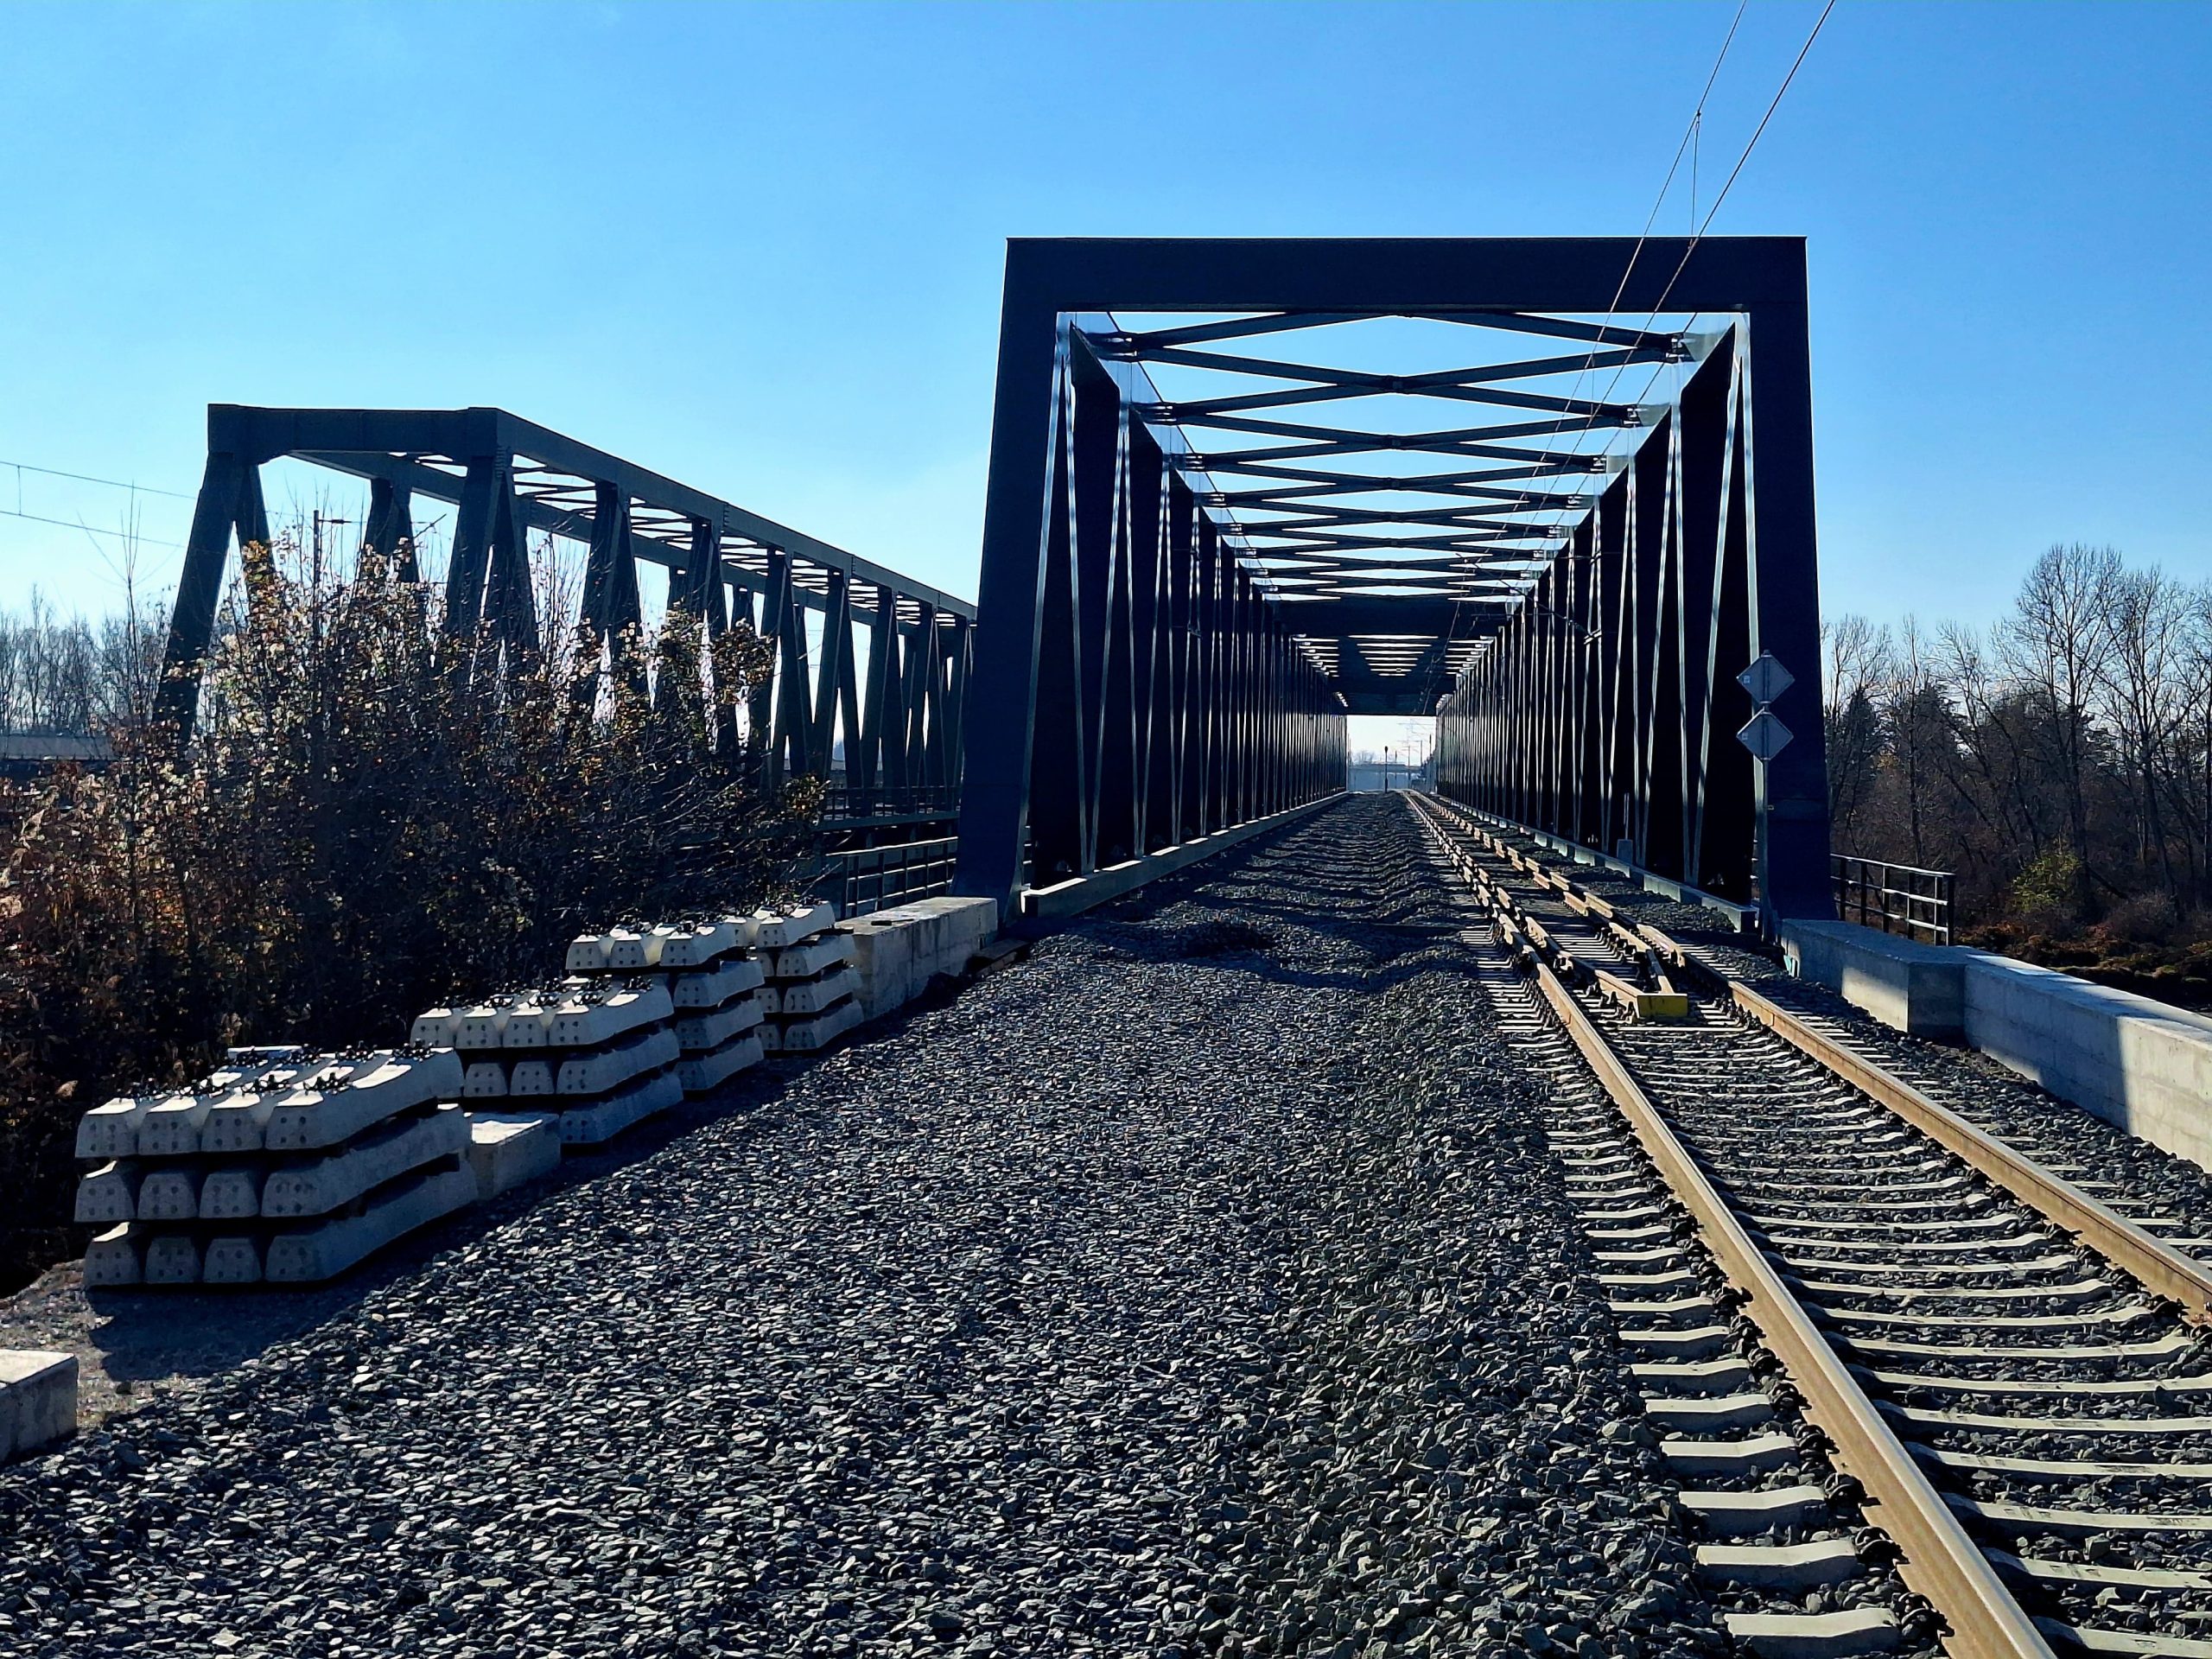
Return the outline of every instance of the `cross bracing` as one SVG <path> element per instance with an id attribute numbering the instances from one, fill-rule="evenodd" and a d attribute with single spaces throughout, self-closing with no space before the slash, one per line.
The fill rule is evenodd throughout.
<path id="1" fill-rule="evenodd" d="M 1669 395 L 1721 335 L 1692 331 L 1689 317 L 1667 317 L 1664 327 L 1624 327 L 1594 319 L 1502 311 L 1338 313 L 1224 315 L 1192 325 L 1118 313 L 1073 318 L 1071 334 L 1102 364 L 1122 365 L 1138 416 L 1154 429 L 1173 428 L 1178 441 L 1166 446 L 1270 600 L 1283 607 L 1299 646 L 1351 712 L 1428 712 L 1471 660 L 1490 632 L 1532 588 L 1628 455 L 1665 417 L 1649 394 Z M 1356 597 L 1446 600 L 1453 610 L 1442 634 L 1365 635 L 1341 624 L 1332 602 Z M 1438 405 L 1481 405 L 1540 417 L 1438 425 Z M 1575 342 L 1574 349 L 1531 355 L 1523 348 L 1532 334 Z M 1638 399 L 1590 395 L 1612 385 L 1639 391 Z"/>

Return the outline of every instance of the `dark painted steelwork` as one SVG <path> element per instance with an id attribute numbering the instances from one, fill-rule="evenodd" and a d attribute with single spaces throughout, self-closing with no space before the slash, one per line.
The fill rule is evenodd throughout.
<path id="1" fill-rule="evenodd" d="M 524 537 L 534 531 L 576 539 L 588 547 L 579 621 L 601 639 L 640 624 L 639 560 L 667 569 L 670 598 L 716 633 L 742 621 L 775 645 L 774 673 L 753 696 L 747 723 L 770 775 L 831 775 L 858 795 L 901 799 L 900 828 L 947 821 L 962 773 L 962 709 L 974 633 L 972 605 L 765 518 L 494 408 L 450 410 L 308 410 L 211 405 L 208 456 L 166 647 L 162 711 L 188 741 L 231 547 L 270 542 L 259 467 L 289 456 L 366 480 L 372 490 L 363 541 L 406 580 L 416 579 L 414 502 L 422 496 L 456 505 L 446 588 L 445 626 L 516 660 L 540 652 L 560 619 L 537 616 Z"/>
<path id="2" fill-rule="evenodd" d="M 1765 425 L 1759 425 L 1754 483 L 1754 399 L 1747 321 L 1738 321 L 1709 345 L 1681 391 L 1517 607 L 1464 671 L 1440 710 L 1437 788 L 1455 799 L 1611 854 L 1727 898 L 1751 900 L 1759 873 L 1758 826 L 1770 834 L 1764 891 L 1782 915 L 1827 915 L 1825 778 L 1818 694 L 1817 609 L 1807 543 L 1789 540 L 1780 499 L 1789 493 Z M 1736 676 L 1764 650 L 1780 658 L 1799 679 L 1776 708 L 1795 740 L 1766 769 L 1768 800 L 1762 803 L 1758 766 L 1734 734 L 1755 710 Z"/>
<path id="3" fill-rule="evenodd" d="M 969 776 L 963 799 L 962 887 L 1008 901 L 1023 880 L 1046 886 L 1303 803 L 1342 785 L 1344 727 L 1341 708 L 1223 534 L 1223 523 L 1172 455 L 1173 434 L 1141 418 L 1141 390 L 1098 353 L 1072 320 L 1047 316 L 1037 488 L 1024 493 L 1020 548 L 1008 554 L 995 447 L 992 512 L 1001 534 L 987 532 L 984 587 L 997 585 L 1007 646 L 993 681 L 978 677 L 969 718 L 987 765 Z M 971 860 L 965 836 L 982 824 L 985 855 Z"/>
<path id="4" fill-rule="evenodd" d="M 1762 870 L 1764 895 L 1783 915 L 1828 913 L 1803 245 L 1796 238 L 1254 241 L 1017 240 L 1009 244 L 984 545 L 974 719 L 979 754 L 963 794 L 960 890 L 1001 897 L 1339 786 L 1345 712 L 1439 715 L 1439 788 L 1486 809 L 1632 856 L 1648 868 L 1742 896 Z M 1409 375 L 1328 363 L 1325 328 L 1400 317 L 1569 342 L 1548 350 L 1516 342 L 1500 360 Z M 1732 677 L 1764 649 L 1797 677 L 1773 709 L 1796 740 L 1760 772 L 1732 736 L 1751 708 Z M 1681 365 L 1679 395 L 1650 408 L 1614 398 L 1611 389 L 1639 366 Z M 1234 770 L 1260 790 L 1224 799 L 1194 730 L 1242 744 Z M 1226 388 L 1171 399 L 1153 373 Z M 1119 320 L 1180 312 L 1204 320 L 1150 327 Z"/>

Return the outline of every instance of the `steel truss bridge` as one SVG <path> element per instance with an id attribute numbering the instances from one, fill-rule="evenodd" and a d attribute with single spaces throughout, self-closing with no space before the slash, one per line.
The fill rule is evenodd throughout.
<path id="1" fill-rule="evenodd" d="M 1828 914 L 1827 793 L 1818 693 L 1818 619 L 1803 244 L 1798 238 L 1014 241 L 1008 250 L 982 562 L 973 743 L 962 810 L 959 886 L 1001 898 L 1084 878 L 1317 799 L 1342 785 L 1346 715 L 1435 715 L 1442 793 L 1728 897 L 1760 892 L 1780 914 Z M 1762 768 L 1734 736 L 1755 710 L 1737 675 L 1764 652 L 1796 677 L 1770 709 L 1795 740 Z"/>
<path id="2" fill-rule="evenodd" d="M 505 411 L 211 408 L 208 453 L 168 646 L 167 713 L 188 737 L 231 544 L 269 540 L 260 467 L 290 457 L 368 481 L 364 543 L 391 553 L 411 578 L 417 499 L 454 506 L 444 624 L 507 661 L 543 650 L 524 538 L 550 533 L 587 547 L 580 621 L 603 639 L 641 620 L 639 562 L 665 567 L 669 597 L 717 631 L 741 619 L 775 645 L 775 673 L 754 694 L 744 723 L 770 777 L 810 772 L 839 784 L 834 813 L 873 842 L 909 835 L 926 880 L 1018 906 L 1044 890 L 1131 885 L 1223 834 L 1314 804 L 1344 787 L 1348 715 L 1433 717 L 1440 793 L 1708 892 L 1798 917 L 1830 914 L 1803 244 L 1796 238 L 1217 240 L 1017 239 L 1008 245 L 978 607 Z M 1764 653 L 1796 676 L 1770 709 L 1792 741 L 1762 765 L 1736 739 L 1755 707 L 1737 675 Z"/>
<path id="3" fill-rule="evenodd" d="M 961 771 L 962 721 L 976 617 L 973 605 L 745 509 L 495 408 L 439 410 L 278 409 L 217 405 L 209 410 L 209 449 L 165 653 L 164 712 L 188 735 L 232 546 L 270 541 L 260 468 L 286 457 L 367 480 L 371 494 L 361 543 L 393 559 L 402 579 L 416 579 L 417 500 L 447 503 L 455 508 L 444 588 L 444 626 L 505 656 L 534 657 L 549 645 L 552 630 L 581 622 L 602 641 L 642 624 L 639 563 L 664 567 L 670 607 L 683 607 L 715 634 L 743 621 L 774 646 L 773 674 L 752 696 L 743 736 L 757 745 L 769 779 L 804 772 L 832 779 L 830 821 L 848 842 L 950 832 Z M 539 617 L 525 538 L 533 533 L 568 538 L 587 548 L 579 617 Z"/>
<path id="4" fill-rule="evenodd" d="M 360 1319 L 303 1334 L 289 1383 L 339 1409 L 461 1426 L 517 1363 L 571 1359 L 563 1288 L 626 1293 L 626 1323 L 599 1325 L 575 1382 L 628 1408 L 642 1343 L 670 1394 L 726 1400 L 732 1367 L 817 1377 L 855 1428 L 817 1450 L 858 1463 L 881 1367 L 823 1363 L 822 1321 L 734 1319 L 756 1275 L 715 1276 L 723 1260 L 790 1256 L 802 1271 L 766 1287 L 775 1308 L 845 1304 L 918 1261 L 1010 1313 L 901 1426 L 973 1478 L 894 1522 L 921 1548 L 1005 1515 L 1009 1460 L 1027 1454 L 1027 1427 L 1100 1398 L 1095 1365 L 1035 1365 L 1039 1342 L 1123 1328 L 1130 1297 L 997 1296 L 1035 1278 L 1020 1218 L 1040 1205 L 1096 1212 L 1091 1238 L 1139 1263 L 1187 1236 L 1188 1217 L 1253 1209 L 1249 1172 L 1192 1154 L 1302 1105 L 1303 1076 L 1370 1039 L 1450 1057 L 1449 1045 L 1485 1019 L 1512 1033 L 1532 1088 L 1437 1098 L 1422 1123 L 1494 1138 L 1502 1111 L 1522 1115 L 1529 1154 L 1481 1182 L 1425 1182 L 1418 1224 L 1376 1233 L 1404 1208 L 1332 1179 L 1344 1160 L 1396 1135 L 1424 1078 L 1370 1067 L 1279 1173 L 1286 1251 L 1323 1243 L 1425 1277 L 1383 1313 L 1440 1319 L 1532 1378 L 1554 1345 L 1444 1303 L 1510 1247 L 1443 1253 L 1436 1239 L 1484 1242 L 1500 1197 L 1554 1187 L 1554 1220 L 1618 1242 L 1621 1222 L 1664 1243 L 1611 1276 L 1611 1386 L 1672 1431 L 1671 1480 L 1645 1488 L 1695 1538 L 1669 1573 L 1734 1586 L 1669 1617 L 1707 1620 L 1715 1649 L 2201 1657 L 2203 1575 L 2171 1541 L 2210 1531 L 2201 1416 L 2152 1414 L 2211 1388 L 2212 1243 L 2171 1171 L 2113 1154 L 2112 1130 L 2203 1162 L 2206 1044 L 2173 1010 L 1984 954 L 1854 997 L 1883 1007 L 1881 1027 L 1840 1017 L 1723 931 L 1654 925 L 1645 889 L 1775 918 L 1830 914 L 1803 247 L 1792 240 L 1016 241 L 1010 247 L 977 607 L 499 410 L 217 410 L 168 650 L 170 711 L 187 736 L 232 542 L 267 545 L 260 467 L 289 456 L 366 480 L 365 543 L 418 574 L 416 504 L 455 504 L 443 623 L 500 671 L 548 649 L 530 579 L 529 534 L 571 537 L 588 549 L 580 617 L 600 640 L 643 622 L 640 562 L 667 569 L 671 611 L 715 630 L 744 623 L 776 645 L 771 681 L 731 725 L 770 776 L 840 777 L 848 828 L 912 830 L 900 792 L 959 790 L 956 837 L 860 847 L 874 885 L 911 890 L 911 870 L 1049 920 L 1327 803 L 1344 787 L 1347 722 L 1356 714 L 1433 719 L 1439 789 L 1284 836 L 1201 899 L 1233 917 L 1296 925 L 1305 939 L 1366 945 L 1329 995 L 1395 980 L 1391 939 L 1453 940 L 1456 989 L 1421 1025 L 1310 1012 L 1312 976 L 1240 966 L 1205 1020 L 1133 1021 L 1128 1010 L 1189 990 L 1189 950 L 982 998 L 874 1046 L 869 1103 L 947 1101 L 943 1055 L 989 1054 L 928 1133 L 840 1133 L 854 1071 L 749 1139 L 686 1135 L 656 1155 L 677 1201 L 649 1182 L 609 1184 L 596 1208 L 649 1217 L 605 1261 L 545 1247 L 524 1214 L 478 1254 L 492 1275 L 436 1269 L 440 1296 L 532 1288 L 506 1349 L 450 1345 L 364 1395 Z M 1344 1618 L 1315 1619 L 1303 1592 L 1186 1605 L 1175 1624 L 1090 1579 L 1061 1605 L 1032 1596 L 1035 1538 L 1007 1528 L 951 1603 L 893 1606 L 867 1573 L 848 1645 L 890 1630 L 1080 1629 L 1116 1649 L 1262 1630 L 1283 1652 L 1338 1646 L 1351 1629 L 1467 1633 L 1404 1598 L 1433 1557 L 1421 1539 Z M 88 1594 L 20 1599 L 46 1652 L 135 1630 L 175 1578 L 165 1540 L 104 1477 L 110 1456 L 65 1460 L 10 1489 L 48 1577 L 65 1568 L 87 1502 L 118 1546 Z M 301 1470 L 256 1512 L 299 1522 L 309 1582 L 350 1583 L 374 1529 L 308 1522 L 361 1480 L 354 1441 L 285 1439 Z M 1138 1118 L 1116 1134 L 1126 1155 L 1090 1157 L 1091 1107 L 1119 1096 L 1132 1065 L 1188 1073 L 1272 1044 L 1281 1061 L 1218 1097 Z M 106 1284 L 198 1279 L 201 1246 L 118 1160 L 87 1179 L 126 1208 Z M 1154 1471 L 1172 1484 L 1216 1458 L 1192 1394 L 1141 1367 L 1119 1379 L 1133 1439 L 1167 1415 L 1198 1421 Z M 1248 1323 L 1205 1326 L 1245 1275 L 1192 1276 L 1147 1296 L 1197 1352 L 1249 1351 Z M 823 1495 L 805 1590 L 851 1573 L 839 1516 L 888 1528 L 868 1478 Z M 696 1491 L 692 1437 L 632 1436 L 636 1478 L 680 1512 Z M 471 1627 L 572 1618 L 571 1580 L 538 1574 Z M 460 1484 L 481 1463 L 475 1434 L 401 1440 L 402 1455 Z M 1966 1037 L 2037 1086 L 1936 1063 L 1905 1032 Z M 1934 931 L 1947 899 L 1860 873 L 1890 919 Z M 1427 1391 L 1346 1394 L 1367 1421 L 1433 1428 Z M 727 1473 L 751 1516 L 783 1512 L 772 1461 Z M 550 1448 L 553 1492 L 598 1490 L 605 1459 Z M 1293 1590 L 1341 1541 L 1301 1537 L 1270 1581 Z M 85 1124 L 140 1135 L 169 1104 L 124 1099 Z M 1665 1575 L 1631 1562 L 1617 1576 L 1621 1630 Z M 978 1437 L 977 1389 L 1010 1389 L 1009 1434 Z M 1134 1211 L 1112 1201 L 1134 1158 L 1162 1182 Z M 1592 852 L 1626 860 L 1643 882 L 1584 883 Z M 1843 963 L 1905 959 L 1808 928 Z M 774 1389 L 717 1431 L 783 1421 Z M 1458 903 L 1421 906 L 1419 888 L 1450 872 Z M 1402 1475 L 1376 1461 L 1364 1480 L 1394 1503 Z"/>

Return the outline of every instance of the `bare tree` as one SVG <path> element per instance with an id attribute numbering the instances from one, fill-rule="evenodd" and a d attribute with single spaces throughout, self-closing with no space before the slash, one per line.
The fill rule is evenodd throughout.
<path id="1" fill-rule="evenodd" d="M 2047 747 L 2050 772 L 2064 806 L 2069 846 L 2075 861 L 2075 901 L 2086 909 L 2090 899 L 2089 778 L 2094 736 L 2090 706 L 2097 692 L 2102 614 L 2122 567 L 2115 550 L 2075 543 L 2054 545 L 2037 560 L 2024 582 L 2013 614 L 2000 623 L 1996 634 L 2011 677 L 2040 704 L 2039 740 Z"/>
<path id="2" fill-rule="evenodd" d="M 1821 625 L 1827 663 L 1824 708 L 1831 818 L 1840 836 L 1851 839 L 1859 828 L 1859 817 L 1874 794 L 1884 745 L 1877 698 L 1891 671 L 1892 647 L 1889 631 L 1857 614 L 1846 614 Z"/>
<path id="3" fill-rule="evenodd" d="M 1929 861 L 1938 796 L 1948 792 L 1956 762 L 1956 743 L 1948 704 L 1918 619 L 1908 616 L 1900 626 L 1880 694 L 1880 708 L 1910 862 L 1922 865 Z"/>
<path id="4" fill-rule="evenodd" d="M 1981 634 L 1972 627 L 1947 623 L 1939 632 L 1937 647 L 1944 685 L 1960 739 L 1963 766 L 1955 783 L 1955 795 L 1985 845 L 2041 851 L 2044 838 L 2035 787 L 2025 764 L 2029 748 L 2020 741 L 2019 703 L 1997 673 Z"/>
<path id="5" fill-rule="evenodd" d="M 2186 649 L 2187 595 L 2156 568 L 2135 572 L 2119 569 L 2116 565 L 2101 581 L 2094 640 L 2100 647 L 2094 662 L 2095 713 L 2116 745 L 2121 775 L 2132 793 L 2135 858 L 2140 868 L 2155 868 L 2176 916 L 2184 905 L 2184 892 L 2164 823 L 2164 805 L 2170 789 L 2174 741 L 2187 713 L 2179 702 L 2184 693 L 2181 669 Z"/>
<path id="6" fill-rule="evenodd" d="M 91 625 L 80 617 L 63 620 L 54 615 L 39 589 L 33 588 L 25 616 L 0 613 L 0 725 L 11 731 L 75 734 L 90 734 L 108 700 L 109 688 L 103 683 L 104 652 Z"/>
<path id="7" fill-rule="evenodd" d="M 2176 724 L 2172 797 L 2190 876 L 2191 896 L 2195 906 L 2212 909 L 2212 582 L 2188 589 L 2182 600 L 2182 639 L 2175 659 L 2178 715 Z"/>

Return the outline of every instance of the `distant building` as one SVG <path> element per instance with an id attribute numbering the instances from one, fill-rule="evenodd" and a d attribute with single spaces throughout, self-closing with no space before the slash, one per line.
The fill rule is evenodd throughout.
<path id="1" fill-rule="evenodd" d="M 111 743 L 105 737 L 41 733 L 0 733 L 0 778 L 23 779 L 45 776 L 62 762 L 74 762 L 91 771 L 104 770 L 114 759 Z"/>
<path id="2" fill-rule="evenodd" d="M 1433 766 L 1426 759 L 1414 767 L 1395 759 L 1387 765 L 1381 760 L 1362 756 L 1352 759 L 1347 766 L 1347 788 L 1353 792 L 1379 791 L 1386 788 L 1411 788 L 1431 791 L 1433 785 Z"/>

